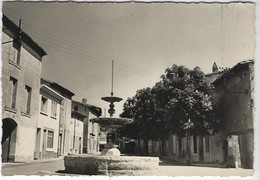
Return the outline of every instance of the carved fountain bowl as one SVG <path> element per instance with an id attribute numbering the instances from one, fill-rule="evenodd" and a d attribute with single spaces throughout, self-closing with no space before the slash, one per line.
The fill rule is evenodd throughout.
<path id="1" fill-rule="evenodd" d="M 113 103 L 116 102 L 120 102 L 122 99 L 123 101 L 123 99 L 119 97 L 112 96 L 110 97 L 102 97 L 101 99 L 107 102 Z"/>

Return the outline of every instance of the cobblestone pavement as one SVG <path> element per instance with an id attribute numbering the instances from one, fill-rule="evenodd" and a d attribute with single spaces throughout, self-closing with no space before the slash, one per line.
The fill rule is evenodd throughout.
<path id="1" fill-rule="evenodd" d="M 244 176 L 242 177 L 249 176 L 253 176 L 253 169 L 232 168 L 210 167 L 206 167 L 205 168 L 206 164 L 200 165 L 198 164 L 190 166 L 185 166 L 184 164 L 170 161 L 162 160 L 160 164 L 158 171 L 155 175 L 158 176 Z M 60 174 L 56 172 L 62 171 L 65 169 L 63 160 L 64 159 L 61 158 L 57 159 L 45 160 L 39 161 L 35 161 L 28 163 L 6 163 L 2 164 L 2 176 L 25 175 L 49 175 Z M 59 175 L 64 175 L 63 173 Z"/>

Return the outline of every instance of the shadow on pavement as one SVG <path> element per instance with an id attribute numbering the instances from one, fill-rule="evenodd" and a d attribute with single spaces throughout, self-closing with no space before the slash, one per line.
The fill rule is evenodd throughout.
<path id="1" fill-rule="evenodd" d="M 184 162 L 176 161 L 174 160 L 160 159 L 159 166 L 188 166 L 190 165 L 188 165 Z M 205 167 L 218 168 L 222 168 L 227 169 L 224 165 L 218 164 L 214 164 L 199 162 L 192 162 L 190 166 L 197 167 Z"/>

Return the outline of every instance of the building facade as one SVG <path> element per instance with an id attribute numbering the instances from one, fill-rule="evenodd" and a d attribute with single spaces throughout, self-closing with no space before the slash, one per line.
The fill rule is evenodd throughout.
<path id="1" fill-rule="evenodd" d="M 35 152 L 35 159 L 48 158 L 52 158 L 57 157 L 59 143 L 59 135 L 60 113 L 60 108 L 62 103 L 64 99 L 65 98 L 46 85 L 42 83 L 40 90 L 39 107 L 39 113 L 37 125 L 36 143 Z"/>
<path id="2" fill-rule="evenodd" d="M 224 124 L 223 133 L 227 137 L 226 141 L 227 151 L 228 156 L 240 157 L 241 163 L 242 168 L 253 168 L 254 138 L 254 128 L 253 124 L 254 120 L 254 60 L 249 60 L 247 61 L 243 61 L 239 63 L 224 74 L 212 84 L 215 86 L 214 95 L 213 93 L 214 98 L 221 102 L 222 102 L 224 111 L 223 114 L 223 120 Z"/>
<path id="3" fill-rule="evenodd" d="M 35 138 L 38 116 L 39 100 L 40 78 L 41 74 L 42 58 L 47 53 L 35 42 L 13 22 L 3 14 L 2 41 L 2 116 L 2 128 L 3 132 L 2 141 L 2 162 L 11 161 L 28 161 L 33 160 L 36 139 Z"/>
<path id="4" fill-rule="evenodd" d="M 71 111 L 71 115 L 70 124 L 68 129 L 70 133 L 70 138 L 69 145 L 70 149 L 69 150 L 69 154 L 82 154 L 83 150 L 83 142 L 84 120 L 88 115 L 88 111 L 86 106 L 85 106 L 81 103 L 76 101 L 72 101 Z"/>
<path id="5" fill-rule="evenodd" d="M 96 123 L 89 121 L 93 118 L 96 118 L 100 116 L 101 114 L 101 109 L 91 105 L 89 105 L 89 115 L 87 120 L 86 118 L 84 123 L 85 131 L 84 129 L 85 135 L 85 145 L 84 143 L 85 152 L 90 153 L 95 153 L 99 152 L 99 141 L 102 134 L 102 133 L 100 130 L 100 125 L 97 123 Z"/>
<path id="6" fill-rule="evenodd" d="M 50 81 L 42 78 L 41 80 L 41 84 L 44 84 L 52 89 L 57 93 L 63 97 L 63 100 L 60 105 L 59 126 L 58 146 L 57 156 L 59 156 L 68 155 L 70 152 L 70 126 L 72 107 L 72 98 L 75 94 L 63 86 L 55 82 Z"/>
<path id="7" fill-rule="evenodd" d="M 99 124 L 91 122 L 90 121 L 91 118 L 95 118 L 101 116 L 101 108 L 88 104 L 87 105 L 87 101 L 84 97 L 81 102 L 76 101 L 72 101 L 72 115 L 73 117 L 77 117 L 77 119 L 74 118 L 74 122 L 79 124 L 79 126 L 73 129 L 72 124 L 71 127 L 70 133 L 72 138 L 77 139 L 73 142 L 76 144 L 76 148 L 81 147 L 81 152 L 84 153 L 97 153 L 99 149 L 99 143 L 98 139 L 100 132 Z M 80 151 L 75 151 L 75 148 L 74 148 L 71 153 L 76 153 L 76 154 Z M 80 142 L 80 147 L 79 145 Z"/>

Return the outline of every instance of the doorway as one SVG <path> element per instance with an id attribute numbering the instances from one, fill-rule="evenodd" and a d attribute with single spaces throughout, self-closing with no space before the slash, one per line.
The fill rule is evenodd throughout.
<path id="1" fill-rule="evenodd" d="M 17 134 L 17 124 L 13 119 L 7 118 L 5 119 L 3 119 L 2 124 L 3 122 L 2 129 L 3 133 L 2 134 L 2 139 L 1 143 L 2 147 L 2 162 L 13 162 L 15 159 L 16 138 Z"/>
<path id="2" fill-rule="evenodd" d="M 40 146 L 41 132 L 41 128 L 37 128 L 36 137 L 36 141 L 35 154 L 34 159 L 38 159 L 41 158 L 40 150 Z"/>
<path id="3" fill-rule="evenodd" d="M 46 157 L 46 153 L 47 143 L 47 137 L 46 139 L 47 134 L 47 130 L 45 128 L 43 134 L 43 138 L 42 151 L 42 157 Z"/>
<path id="4" fill-rule="evenodd" d="M 60 133 L 58 139 L 58 157 L 61 156 L 62 156 L 62 133 Z"/>
<path id="5" fill-rule="evenodd" d="M 199 159 L 200 161 L 204 161 L 204 148 L 203 137 L 201 136 L 199 136 Z"/>
<path id="6" fill-rule="evenodd" d="M 241 167 L 241 159 L 240 152 L 239 139 L 238 135 L 231 135 L 228 139 L 228 157 L 232 157 L 234 158 L 234 162 L 232 163 L 236 163 L 232 165 L 236 167 Z M 229 158 L 227 159 L 230 160 Z"/>
<path id="7" fill-rule="evenodd" d="M 82 144 L 81 143 L 81 137 L 79 137 L 79 154 L 83 153 L 81 151 Z"/>

